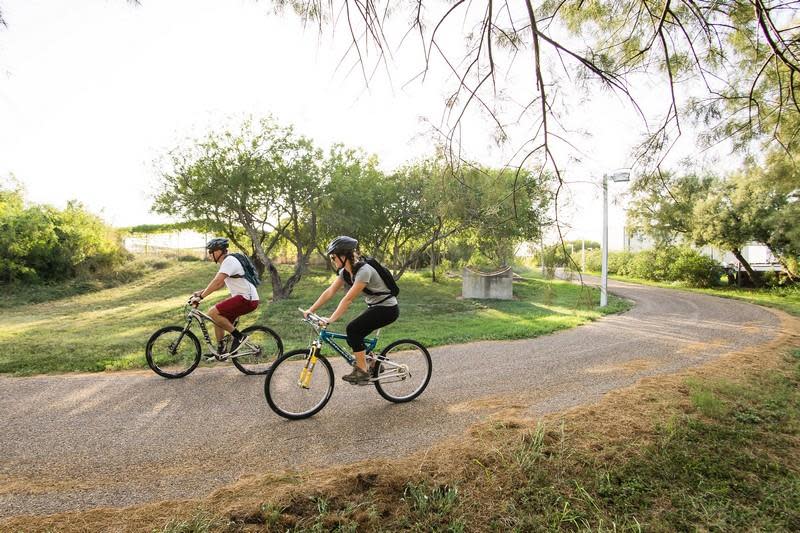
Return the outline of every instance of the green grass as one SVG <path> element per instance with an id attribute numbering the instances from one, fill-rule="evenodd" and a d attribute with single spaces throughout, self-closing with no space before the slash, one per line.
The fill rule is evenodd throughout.
<path id="1" fill-rule="evenodd" d="M 673 288 L 721 297 L 741 300 L 756 304 L 780 309 L 796 316 L 800 316 L 800 285 L 771 288 L 740 288 L 727 286 L 711 288 L 694 288 L 678 283 L 658 282 L 622 276 L 612 275 L 611 279 L 667 288 Z M 592 274 L 599 276 L 599 272 Z"/>
<path id="2" fill-rule="evenodd" d="M 354 491 L 352 480 L 330 493 L 316 488 L 312 497 L 301 492 L 286 506 L 264 503 L 254 521 L 263 525 L 263 531 L 576 531 L 800 531 L 800 369 L 800 349 L 786 355 L 781 367 L 737 378 L 736 382 L 715 378 L 694 378 L 686 382 L 690 403 L 673 404 L 671 418 L 659 420 L 643 445 L 635 438 L 606 440 L 603 430 L 593 426 L 582 435 L 581 420 L 572 421 L 573 427 L 524 426 L 516 422 L 495 421 L 478 440 L 472 458 L 450 466 L 429 463 L 427 474 L 415 467 L 403 485 L 374 476 L 371 488 Z M 238 532 L 245 522 L 231 514 L 213 531 Z M 605 421 L 611 431 L 626 417 L 616 418 L 616 410 Z M 583 445 L 577 447 L 574 438 L 583 439 Z"/>
<path id="3" fill-rule="evenodd" d="M 183 323 L 183 305 L 191 292 L 204 287 L 215 272 L 214 266 L 205 262 L 180 262 L 170 261 L 129 283 L 108 289 L 85 292 L 81 289 L 51 287 L 52 299 L 40 301 L 48 296 L 41 287 L 17 288 L 14 296 L 3 301 L 0 319 L 0 341 L 4 347 L 0 355 L 0 372 L 21 375 L 78 371 L 102 371 L 145 367 L 144 346 L 151 333 L 164 326 Z M 515 283 L 516 301 L 481 301 L 460 299 L 461 280 L 449 279 L 434 283 L 420 274 L 408 273 L 401 280 L 401 316 L 397 322 L 382 332 L 383 344 L 395 338 L 411 337 L 431 346 L 485 339 L 507 339 L 533 337 L 572 327 L 595 319 L 604 314 L 628 309 L 629 303 L 613 298 L 608 308 L 601 311 L 586 300 L 598 301 L 597 292 L 558 281 L 527 280 Z M 333 278 L 330 272 L 312 272 L 299 283 L 290 299 L 273 303 L 266 300 L 271 294 L 268 282 L 260 286 L 262 304 L 256 312 L 244 318 L 242 328 L 257 321 L 271 327 L 282 336 L 286 350 L 306 346 L 311 336 L 311 329 L 299 320 L 298 307 L 309 307 Z M 363 310 L 364 304 L 359 301 L 333 329 L 342 329 L 347 320 Z M 204 309 L 227 295 L 222 289 L 204 302 Z M 320 312 L 330 314 L 338 301 L 338 297 Z"/>

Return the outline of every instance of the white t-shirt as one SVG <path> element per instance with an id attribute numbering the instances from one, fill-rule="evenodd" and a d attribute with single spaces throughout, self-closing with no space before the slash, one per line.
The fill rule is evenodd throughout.
<path id="1" fill-rule="evenodd" d="M 220 266 L 219 272 L 229 275 L 224 281 L 232 296 L 242 295 L 247 300 L 255 301 L 260 300 L 255 286 L 244 277 L 238 278 L 232 278 L 231 275 L 244 275 L 244 270 L 239 260 L 231 255 L 228 255 L 222 262 Z"/>

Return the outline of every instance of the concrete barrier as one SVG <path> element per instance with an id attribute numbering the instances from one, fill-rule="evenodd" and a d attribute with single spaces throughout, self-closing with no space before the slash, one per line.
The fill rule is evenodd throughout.
<path id="1" fill-rule="evenodd" d="M 467 267 L 463 269 L 462 284 L 462 295 L 464 298 L 485 299 L 493 299 L 508 300 L 513 299 L 513 273 L 510 267 L 491 273 L 484 273 Z"/>

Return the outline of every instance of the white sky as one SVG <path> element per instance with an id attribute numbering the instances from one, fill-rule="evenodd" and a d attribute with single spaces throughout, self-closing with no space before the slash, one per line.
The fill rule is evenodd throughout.
<path id="1" fill-rule="evenodd" d="M 210 129 L 246 116 L 271 114 L 324 146 L 336 141 L 377 154 L 386 170 L 428 153 L 431 145 L 423 119 L 439 124 L 448 87 L 442 84 L 444 64 L 436 62 L 425 85 L 415 82 L 403 87 L 422 66 L 419 41 L 410 42 L 396 53 L 390 76 L 379 70 L 368 91 L 358 70 L 335 69 L 348 41 L 344 28 L 339 28 L 336 40 L 304 27 L 292 16 L 274 16 L 268 2 L 196 0 L 157 0 L 135 8 L 123 0 L 85 0 L 69 3 L 56 0 L 0 0 L 7 28 L 0 27 L 0 179 L 12 174 L 25 185 L 28 200 L 61 206 L 75 198 L 116 227 L 168 220 L 149 211 L 158 157 L 188 138 L 201 137 Z M 571 105 L 566 127 L 584 129 L 592 135 L 571 137 L 582 153 L 582 163 L 567 162 L 574 153 L 559 149 L 569 180 L 598 180 L 603 173 L 624 166 L 630 150 L 641 134 L 641 122 L 619 98 L 595 94 L 588 103 Z M 601 198 L 598 187 L 575 183 L 568 192 L 574 203 L 562 211 L 572 228 L 566 237 L 601 241 Z M 490 165 L 503 161 L 503 150 L 494 149 L 475 115 L 469 121 L 475 133 L 467 136 L 468 157 Z M 622 247 L 623 217 L 621 206 L 610 206 L 610 248 Z M 673 153 L 675 161 L 695 151 L 687 136 Z M 645 101 L 667 89 L 641 85 Z M 512 78 L 530 74 L 524 69 L 509 75 L 508 84 L 530 82 Z M 627 186 L 613 184 L 611 197 Z"/>

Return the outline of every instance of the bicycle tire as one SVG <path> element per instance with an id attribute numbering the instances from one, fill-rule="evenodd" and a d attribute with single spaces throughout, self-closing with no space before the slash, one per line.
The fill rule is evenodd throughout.
<path id="1" fill-rule="evenodd" d="M 160 329 L 151 336 L 147 343 L 145 352 L 148 365 L 156 374 L 169 379 L 181 378 L 192 372 L 200 364 L 201 354 L 201 345 L 195 334 L 188 330 L 184 332 L 184 327 L 178 326 L 169 326 Z M 188 338 L 192 344 L 183 344 L 188 347 L 186 353 L 176 358 L 176 354 L 170 354 L 154 347 L 159 340 L 164 340 L 167 334 L 173 332 L 178 334 L 176 340 L 180 340 L 179 344 L 182 344 L 184 339 Z M 193 353 L 190 348 L 194 348 Z"/>
<path id="2" fill-rule="evenodd" d="M 335 382 L 332 366 L 326 358 L 320 356 L 313 371 L 311 387 L 305 388 L 299 386 L 298 379 L 308 357 L 309 349 L 300 349 L 285 353 L 271 366 L 265 378 L 264 389 L 266 400 L 270 407 L 276 414 L 291 420 L 304 419 L 312 416 L 321 410 L 329 401 L 333 391 Z M 311 392 L 313 388 L 314 397 Z"/>
<path id="3" fill-rule="evenodd" d="M 249 354 L 246 346 L 241 349 L 242 355 L 236 355 L 232 357 L 232 361 L 238 370 L 247 375 L 262 375 L 267 373 L 273 364 L 283 354 L 283 344 L 281 339 L 275 331 L 267 327 L 258 325 L 254 325 L 244 329 L 241 333 L 249 337 L 248 341 L 252 341 L 260 347 L 259 353 Z"/>
<path id="4" fill-rule="evenodd" d="M 410 339 L 402 339 L 393 342 L 381 351 L 373 370 L 372 377 L 379 378 L 384 374 L 397 371 L 397 380 L 384 376 L 384 381 L 379 380 L 375 381 L 375 386 L 379 394 L 385 399 L 394 403 L 404 403 L 415 399 L 426 389 L 432 374 L 432 361 L 428 351 L 420 342 Z M 384 363 L 388 361 L 405 365 L 405 372 Z M 418 381 L 411 381 L 418 377 Z M 395 386 L 399 383 L 404 385 Z"/>

